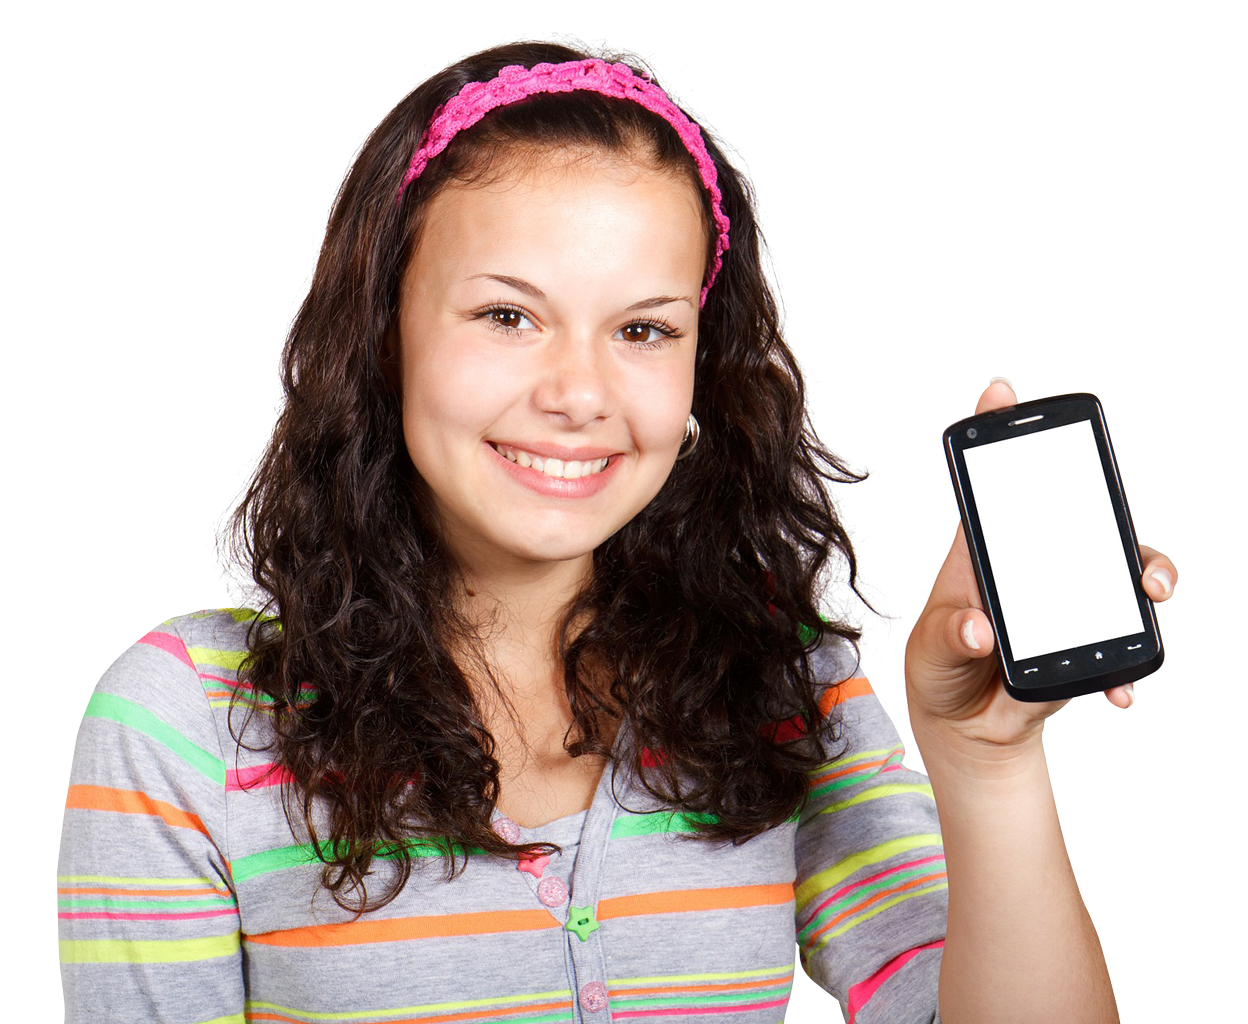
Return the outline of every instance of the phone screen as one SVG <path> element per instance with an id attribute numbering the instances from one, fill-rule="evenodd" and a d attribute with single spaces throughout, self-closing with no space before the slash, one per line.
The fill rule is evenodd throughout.
<path id="1" fill-rule="evenodd" d="M 1014 661 L 1018 661 L 1143 632 L 1145 628 L 1090 420 L 1083 420 L 965 449 L 963 453 Z"/>

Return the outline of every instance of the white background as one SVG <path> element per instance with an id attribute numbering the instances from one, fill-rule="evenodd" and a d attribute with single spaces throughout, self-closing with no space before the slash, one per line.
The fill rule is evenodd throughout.
<path id="1" fill-rule="evenodd" d="M 847 605 L 866 628 L 868 665 L 882 699 L 906 733 L 901 649 L 953 534 L 957 514 L 940 447 L 941 429 L 969 412 L 992 375 L 1010 376 L 1022 399 L 1086 389 L 1102 397 L 1140 537 L 1172 554 L 1183 576 L 1177 598 L 1158 612 L 1168 660 L 1123 713 L 1096 696 L 1077 699 L 1050 723 L 1045 738 L 1071 856 L 1108 958 L 1124 1020 L 1226 1019 L 1245 908 L 1237 879 L 1243 802 L 1236 784 L 1243 632 L 1237 601 L 1243 515 L 1241 425 L 1248 259 L 1248 30 L 1239 3 L 900 3 L 740 6 L 671 3 L 450 4 L 397 4 L 30 4 L 3 24 L 4 391 L 9 838 L 3 856 L 10 931 L 21 936 L 12 1019 L 55 1018 L 54 857 L 74 732 L 95 679 L 124 647 L 167 616 L 232 600 L 213 543 L 273 424 L 280 343 L 308 282 L 330 201 L 364 135 L 413 85 L 462 54 L 515 37 L 565 37 L 642 53 L 678 100 L 726 139 L 756 185 L 791 341 L 805 367 L 815 424 L 831 446 L 872 477 L 839 495 L 860 556 L 865 591 L 886 618 Z M 799 974 L 789 1020 L 838 1020 L 836 1007 Z"/>

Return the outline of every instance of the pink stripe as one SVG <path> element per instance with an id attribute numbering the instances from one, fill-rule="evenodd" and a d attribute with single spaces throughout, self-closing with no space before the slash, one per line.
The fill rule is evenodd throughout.
<path id="1" fill-rule="evenodd" d="M 277 764 L 271 763 L 238 770 L 226 770 L 226 791 L 241 791 L 278 785 L 294 780 L 289 772 Z"/>
<path id="2" fill-rule="evenodd" d="M 59 913 L 58 917 L 64 919 L 87 920 L 114 920 L 155 921 L 176 919 L 181 920 L 201 919 L 237 914 L 237 909 L 229 909 L 180 913 L 170 913 L 156 914 L 150 913 L 136 914 L 120 912 L 97 912 Z"/>
<path id="3" fill-rule="evenodd" d="M 788 996 L 782 999 L 773 1001 L 733 1006 L 721 1006 L 698 1008 L 674 1009 L 660 1009 L 629 1011 L 612 1013 L 612 1019 L 620 1019 L 633 1017 L 656 1016 L 677 1016 L 721 1013 L 768 1009 L 786 1005 L 788 1001 Z"/>
<path id="4" fill-rule="evenodd" d="M 909 950 L 895 958 L 869 978 L 851 987 L 848 993 L 847 1000 L 848 1015 L 846 1024 L 854 1024 L 856 1015 L 876 993 L 881 986 L 907 963 L 922 951 L 943 947 L 945 943 L 943 939 Z"/>
<path id="5" fill-rule="evenodd" d="M 237 683 L 233 680 L 207 673 L 200 673 L 201 679 L 219 682 L 224 684 L 232 690 L 235 686 L 247 688 L 251 688 L 246 684 L 241 682 Z"/>
<path id="6" fill-rule="evenodd" d="M 196 668 L 181 640 L 171 635 L 153 631 L 140 638 L 138 643 L 155 647 L 173 655 L 189 667 Z"/>
<path id="7" fill-rule="evenodd" d="M 869 884 L 888 875 L 897 873 L 906 869 L 944 860 L 944 854 L 941 853 L 899 865 L 885 870 L 854 883 L 834 891 L 808 915 L 801 927 L 805 928 L 823 909 L 857 889 Z"/>

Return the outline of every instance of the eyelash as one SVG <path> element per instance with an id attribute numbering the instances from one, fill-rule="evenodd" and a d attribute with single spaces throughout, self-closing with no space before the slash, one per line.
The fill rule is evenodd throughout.
<path id="1" fill-rule="evenodd" d="M 637 326 L 649 327 L 660 334 L 660 338 L 644 342 L 630 342 L 631 347 L 642 349 L 656 349 L 669 346 L 675 340 L 684 336 L 683 332 L 675 328 L 669 323 L 661 319 L 643 318 L 627 322 L 621 329 Z M 512 336 L 519 336 L 524 332 L 520 329 L 501 324 L 492 319 L 492 315 L 499 312 L 512 312 L 531 320 L 532 318 L 520 307 L 506 303 L 495 303 L 473 312 L 469 317 L 473 320 L 483 320 L 489 329 Z"/>

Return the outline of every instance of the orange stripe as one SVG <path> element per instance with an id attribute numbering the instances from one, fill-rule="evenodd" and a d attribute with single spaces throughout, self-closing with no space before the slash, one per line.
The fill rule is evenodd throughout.
<path id="1" fill-rule="evenodd" d="M 140 791 L 124 790 L 92 785 L 71 785 L 69 789 L 66 805 L 67 809 L 89 809 L 156 816 L 172 826 L 192 829 L 205 835 L 209 834 L 199 817 L 163 801 L 155 800 Z"/>
<path id="2" fill-rule="evenodd" d="M 541 930 L 562 927 L 546 910 L 514 910 L 356 921 L 351 922 L 286 929 L 243 936 L 246 942 L 281 947 L 330 947 L 431 938 Z"/>
<path id="3" fill-rule="evenodd" d="M 604 899 L 599 902 L 596 916 L 599 921 L 624 917 L 666 913 L 727 909 L 740 909 L 758 906 L 778 905 L 795 900 L 792 883 L 727 887 L 663 891 Z"/>
<path id="4" fill-rule="evenodd" d="M 885 765 L 890 758 L 885 758 L 876 760 L 859 762 L 849 767 L 838 770 L 825 775 L 813 780 L 812 784 L 817 785 L 822 783 L 844 775 L 851 774 L 873 767 Z"/>
<path id="5" fill-rule="evenodd" d="M 824 717 L 828 715 L 832 707 L 841 704 L 854 697 L 873 694 L 873 690 L 868 680 L 864 677 L 856 677 L 844 681 L 824 691 L 820 699 L 820 710 Z"/>
<path id="6" fill-rule="evenodd" d="M 571 999 L 561 1002 L 522 1006 L 506 1009 L 492 1008 L 488 1010 L 472 1011 L 456 1014 L 399 1019 L 387 1018 L 383 1024 L 437 1024 L 441 1022 L 461 1021 L 521 1013 L 526 1013 L 550 1010 L 566 1010 L 572 1007 Z M 307 1024 L 303 1020 L 281 1014 L 252 1012 L 248 1016 L 249 1021 L 266 1020 L 284 1022 L 288 1024 Z"/>
<path id="7" fill-rule="evenodd" d="M 786 976 L 742 983 L 734 982 L 712 985 L 701 985 L 669 986 L 650 988 L 612 989 L 612 996 L 632 996 L 659 993 L 686 993 L 709 992 L 728 990 L 743 990 L 760 987 L 774 986 L 792 978 L 792 973 Z"/>
<path id="8" fill-rule="evenodd" d="M 868 899 L 844 911 L 809 936 L 807 943 L 812 941 L 839 923 L 860 912 L 874 903 L 883 900 L 912 888 L 928 884 L 933 881 L 947 878 L 947 873 L 942 871 L 914 879 L 900 886 L 880 891 Z"/>
<path id="9" fill-rule="evenodd" d="M 228 896 L 228 892 L 212 888 L 190 889 L 171 888 L 165 889 L 136 889 L 102 888 L 57 887 L 57 893 L 65 895 L 106 895 L 129 896 L 172 896 L 183 897 L 199 895 L 207 895 Z"/>

